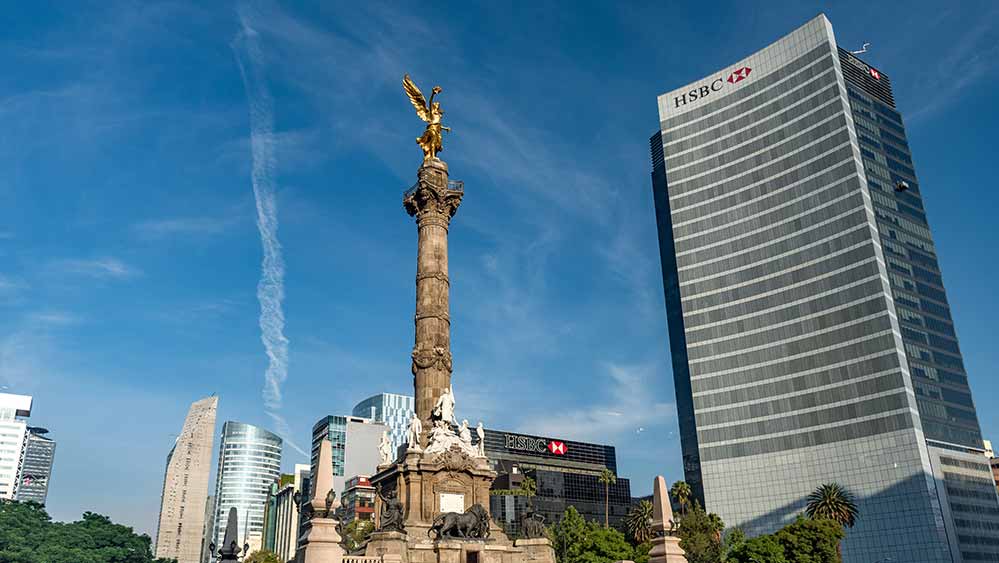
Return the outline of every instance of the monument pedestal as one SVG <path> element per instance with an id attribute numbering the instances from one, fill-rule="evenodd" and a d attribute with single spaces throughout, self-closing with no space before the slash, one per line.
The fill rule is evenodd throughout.
<path id="1" fill-rule="evenodd" d="M 652 542 L 653 546 L 649 553 L 649 563 L 687 563 L 684 550 L 679 545 L 680 538 L 670 535 L 653 538 Z"/>
<path id="2" fill-rule="evenodd" d="M 338 522 L 331 518 L 322 518 L 314 517 L 305 524 L 305 531 L 299 540 L 295 563 L 339 563 L 344 555 L 344 550 L 340 544 L 341 538 L 336 529 Z"/>
<path id="3" fill-rule="evenodd" d="M 394 491 L 405 508 L 404 522 L 409 544 L 422 543 L 432 540 L 428 533 L 436 515 L 447 512 L 464 512 L 476 503 L 488 509 L 490 488 L 496 475 L 485 458 L 473 457 L 456 446 L 445 451 L 437 453 L 408 451 L 400 462 L 382 469 L 369 480 L 373 486 Z M 498 526 L 491 525 L 491 538 L 498 544 L 513 545 Z M 376 530 L 381 524 L 382 502 L 380 498 L 375 499 Z"/>
<path id="4" fill-rule="evenodd" d="M 525 563 L 556 563 L 556 559 L 553 547 L 551 541 L 547 538 L 534 538 L 530 539 L 519 539 L 514 542 L 515 547 L 523 549 L 523 557 L 522 561 Z"/>

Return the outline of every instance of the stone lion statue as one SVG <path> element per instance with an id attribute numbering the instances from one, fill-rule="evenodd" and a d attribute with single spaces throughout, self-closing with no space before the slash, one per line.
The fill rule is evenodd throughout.
<path id="1" fill-rule="evenodd" d="M 479 504 L 474 504 L 464 513 L 449 512 L 440 514 L 436 516 L 431 527 L 428 531 L 428 536 L 433 537 L 432 534 L 436 534 L 436 539 L 448 538 L 473 539 L 485 539 L 489 537 L 489 530 L 490 518 L 488 512 Z"/>

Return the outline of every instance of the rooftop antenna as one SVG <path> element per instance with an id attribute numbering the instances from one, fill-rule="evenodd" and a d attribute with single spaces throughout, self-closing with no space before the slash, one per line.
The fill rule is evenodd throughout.
<path id="1" fill-rule="evenodd" d="M 865 42 L 860 50 L 851 51 L 851 54 L 856 55 L 863 54 L 867 52 L 871 44 L 869 42 Z"/>

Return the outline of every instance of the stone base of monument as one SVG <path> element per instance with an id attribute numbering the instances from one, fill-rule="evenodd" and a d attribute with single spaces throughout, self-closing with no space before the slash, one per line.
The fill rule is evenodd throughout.
<path id="1" fill-rule="evenodd" d="M 551 541 L 547 538 L 534 538 L 530 539 L 519 539 L 514 542 L 515 547 L 520 548 L 523 552 L 523 559 L 524 563 L 556 563 L 555 553 Z"/>
<path id="2" fill-rule="evenodd" d="M 366 546 L 365 557 L 381 557 L 384 562 L 416 563 L 555 563 L 554 552 L 549 543 L 521 547 L 497 542 L 490 538 L 485 540 L 469 539 L 452 539 L 430 540 L 410 542 L 407 534 L 391 533 L 381 533 L 376 532 Z M 532 542 L 539 540 L 518 540 Z"/>
<path id="3" fill-rule="evenodd" d="M 340 543 L 342 539 L 336 529 L 338 522 L 330 518 L 313 518 L 305 524 L 305 530 L 299 540 L 295 563 L 339 563 L 344 555 L 344 551 Z"/>
<path id="4" fill-rule="evenodd" d="M 399 462 L 382 467 L 370 480 L 372 485 L 394 493 L 405 507 L 404 522 L 409 544 L 426 543 L 431 539 L 428 533 L 436 515 L 447 512 L 464 512 L 477 503 L 488 510 L 490 488 L 496 475 L 485 458 L 472 456 L 456 446 L 442 452 L 408 451 Z M 501 529 L 494 524 L 489 532 L 491 537 L 497 544 L 512 545 Z M 381 524 L 382 502 L 380 498 L 375 499 L 376 530 Z"/>
<path id="5" fill-rule="evenodd" d="M 668 535 L 652 539 L 653 546 L 649 554 L 649 563 L 687 563 L 684 550 L 679 545 L 680 538 L 674 536 Z"/>

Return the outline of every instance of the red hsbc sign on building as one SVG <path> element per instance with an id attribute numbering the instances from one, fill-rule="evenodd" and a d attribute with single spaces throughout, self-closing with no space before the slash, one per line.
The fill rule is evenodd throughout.
<path id="1" fill-rule="evenodd" d="M 550 453 L 554 455 L 561 456 L 567 455 L 568 449 L 567 445 L 563 441 L 510 434 L 505 434 L 505 445 L 507 449 L 541 453 Z"/>
<path id="2" fill-rule="evenodd" d="M 698 87 L 679 96 L 674 97 L 675 108 L 708 96 L 714 92 L 721 90 L 726 82 L 734 85 L 749 77 L 752 70 L 749 66 L 744 66 L 734 70 L 725 78 L 717 78 L 710 83 Z"/>

